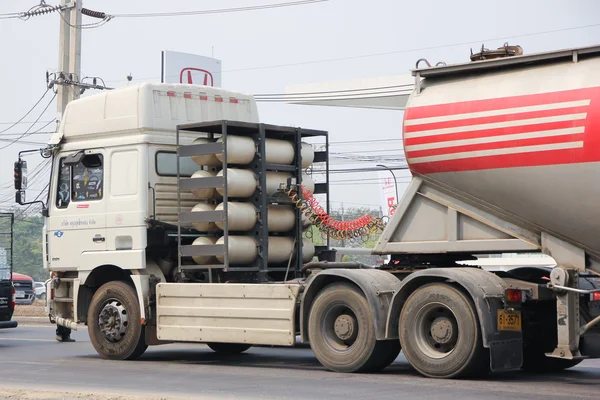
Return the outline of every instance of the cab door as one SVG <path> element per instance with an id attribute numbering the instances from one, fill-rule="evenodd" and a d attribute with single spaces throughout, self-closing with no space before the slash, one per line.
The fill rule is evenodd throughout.
<path id="1" fill-rule="evenodd" d="M 82 268 L 82 254 L 106 251 L 107 247 L 106 234 L 106 200 L 104 195 L 105 187 L 105 177 L 107 173 L 104 149 L 94 149 L 73 153 L 61 154 L 54 166 L 50 210 L 47 222 L 48 246 L 48 264 L 50 270 L 57 269 L 65 270 Z"/>

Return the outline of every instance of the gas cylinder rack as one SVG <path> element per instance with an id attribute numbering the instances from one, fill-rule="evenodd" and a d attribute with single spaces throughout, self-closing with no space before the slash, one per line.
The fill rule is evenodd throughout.
<path id="1" fill-rule="evenodd" d="M 176 130 L 178 202 L 178 231 L 177 235 L 178 257 L 178 272 L 202 271 L 208 274 L 208 282 L 214 282 L 213 271 L 215 269 L 219 282 L 265 282 L 299 277 L 304 258 L 314 255 L 329 254 L 329 237 L 322 246 L 314 246 L 314 253 L 303 254 L 303 218 L 301 212 L 284 192 L 286 185 L 292 182 L 299 186 L 308 175 L 304 173 L 302 154 L 303 138 L 318 141 L 310 171 L 318 171 L 321 182 L 314 182 L 314 194 L 323 196 L 326 210 L 329 214 L 329 165 L 327 132 L 300 128 L 234 121 L 218 121 L 178 125 Z M 286 265 L 269 265 L 269 211 L 270 205 L 290 206 L 294 214 L 294 226 L 290 231 L 276 233 L 272 237 L 287 237 L 294 242 Z M 214 189 L 222 196 L 204 200 L 208 204 L 223 203 L 214 210 L 198 212 L 182 209 L 181 190 Z M 241 231 L 232 230 L 228 219 L 231 202 L 244 202 L 252 205 L 256 211 L 256 221 L 252 229 Z M 215 156 L 219 158 L 219 165 L 201 166 L 203 170 L 211 171 L 212 176 L 184 177 L 180 175 L 180 162 L 182 157 Z M 190 237 L 209 236 L 215 232 L 197 232 L 193 234 L 182 234 L 182 228 L 195 223 L 211 223 L 220 224 L 223 236 L 214 244 L 193 245 Z M 252 138 L 253 144 L 253 158 L 248 163 L 236 164 L 228 154 L 228 137 Z M 293 161 L 286 165 L 267 161 L 267 142 L 270 138 L 276 141 L 286 141 L 293 146 Z M 251 172 L 256 184 L 252 194 L 236 197 L 229 176 L 235 168 Z M 255 244 L 256 256 L 242 263 L 233 263 L 230 254 L 230 239 L 242 237 L 247 243 L 251 237 Z M 202 144 L 181 145 L 180 132 L 197 132 L 202 139 Z M 290 177 L 277 184 L 277 190 L 273 192 L 273 182 L 267 193 L 267 174 L 277 174 Z M 221 260 L 201 265 L 191 263 L 193 256 Z"/>

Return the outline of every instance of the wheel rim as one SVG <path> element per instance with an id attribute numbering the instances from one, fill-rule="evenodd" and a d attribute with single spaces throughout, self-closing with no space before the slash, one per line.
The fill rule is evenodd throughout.
<path id="1" fill-rule="evenodd" d="M 342 352 L 349 351 L 358 338 L 359 332 L 359 328 L 358 321 L 355 314 L 352 309 L 345 304 L 332 304 L 327 310 L 323 316 L 320 332 L 325 344 L 331 349 L 338 352 Z"/>
<path id="2" fill-rule="evenodd" d="M 430 303 L 421 308 L 418 312 L 416 318 L 416 323 L 410 328 L 417 345 L 422 353 L 431 358 L 439 359 L 446 357 L 453 352 L 456 347 L 459 337 L 459 331 L 456 317 L 452 310 L 445 305 L 440 303 Z"/>
<path id="3" fill-rule="evenodd" d="M 128 313 L 126 309 L 120 301 L 116 299 L 109 299 L 104 305 L 99 315 L 98 320 L 99 327 L 106 340 L 111 343 L 117 343 L 122 340 L 126 333 L 128 328 Z"/>

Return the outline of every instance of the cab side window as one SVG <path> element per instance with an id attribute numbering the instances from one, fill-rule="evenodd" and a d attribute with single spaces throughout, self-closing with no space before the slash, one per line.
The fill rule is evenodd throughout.
<path id="1" fill-rule="evenodd" d="M 100 154 L 86 154 L 78 164 L 72 166 L 72 176 L 71 195 L 74 202 L 100 200 L 103 198 L 103 156 Z"/>
<path id="2" fill-rule="evenodd" d="M 60 159 L 60 165 L 59 169 L 57 190 L 56 203 L 56 208 L 67 208 L 69 203 L 71 199 L 70 195 L 71 177 L 71 169 L 68 165 L 64 165 L 65 158 L 64 157 Z"/>

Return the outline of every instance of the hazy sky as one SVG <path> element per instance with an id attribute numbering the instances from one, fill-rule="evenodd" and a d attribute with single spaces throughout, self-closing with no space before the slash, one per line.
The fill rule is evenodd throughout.
<path id="1" fill-rule="evenodd" d="M 470 48 L 478 49 L 483 42 L 489 49 L 499 47 L 505 42 L 521 45 L 526 53 L 598 44 L 600 40 L 600 2 L 593 0 L 495 0 L 414 1 L 388 0 L 331 0 L 326 2 L 295 7 L 236 13 L 160 18 L 114 19 L 102 27 L 83 31 L 82 60 L 82 75 L 103 77 L 109 86 L 117 87 L 127 85 L 126 75 L 133 73 L 134 83 L 160 80 L 160 50 L 172 50 L 210 56 L 213 48 L 215 57 L 223 60 L 223 88 L 252 93 L 282 93 L 287 85 L 294 84 L 408 73 L 417 59 L 424 57 L 435 63 L 442 60 L 448 63 L 468 61 Z M 59 16 L 55 13 L 24 20 L 0 18 L 0 75 L 3 79 L 0 101 L 0 132 L 23 116 L 45 91 L 45 72 L 58 67 Z M 401 111 L 354 109 L 259 103 L 259 111 L 262 122 L 328 130 L 332 142 L 394 139 L 394 141 L 332 146 L 331 152 L 384 155 L 388 158 L 401 155 Z M 83 6 L 110 14 L 197 10 L 275 3 L 285 0 L 247 0 L 145 1 L 86 0 Z M 333 206 L 363 204 L 379 205 L 379 184 L 374 173 L 355 175 L 331 175 Z M 19 150 L 36 147 L 30 144 L 16 144 L 0 151 L 0 201 L 12 195 L 12 164 Z M 0 3 L 0 14 L 27 10 L 37 2 L 23 0 Z M 22 133 L 30 124 L 20 124 L 9 132 L 0 134 L 1 139 L 17 137 L 7 133 Z M 30 122 L 37 118 L 51 96 L 47 97 L 25 121 Z M 49 121 L 56 116 L 56 107 L 53 103 L 40 121 Z M 399 172 L 398 177 L 402 189 L 411 174 Z M 46 142 L 48 135 L 32 135 L 26 140 Z M 332 159 L 336 168 L 353 167 Z M 30 171 L 40 157 L 30 157 Z M 584 28 L 536 34 L 574 27 Z M 0 209 L 10 205 L 12 201 L 0 203 Z M 0 149 L 8 143 L 0 140 Z M 94 21 L 84 16 L 84 23 Z M 54 6 L 57 0 L 46 2 Z M 364 168 L 375 164 L 363 163 Z"/>

